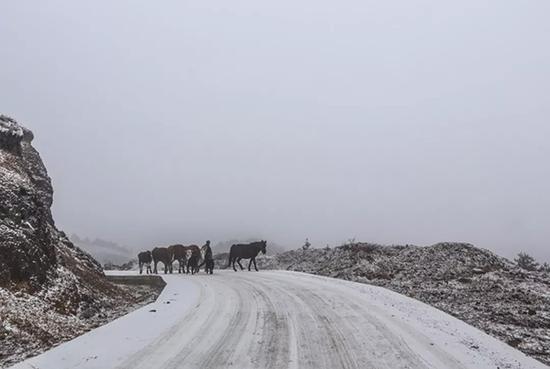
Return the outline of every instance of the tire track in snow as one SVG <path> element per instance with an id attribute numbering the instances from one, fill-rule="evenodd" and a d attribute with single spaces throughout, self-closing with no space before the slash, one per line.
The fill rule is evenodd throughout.
<path id="1" fill-rule="evenodd" d="M 348 326 L 348 332 L 352 331 L 353 327 L 349 325 L 351 318 L 355 321 L 358 326 L 372 326 L 376 330 L 370 332 L 369 337 L 362 337 L 374 341 L 386 341 L 385 348 L 392 350 L 391 355 L 385 355 L 386 359 L 390 359 L 386 366 L 391 369 L 396 367 L 395 359 L 407 359 L 403 364 L 406 368 L 413 363 L 412 367 L 418 368 L 425 367 L 433 367 L 434 362 L 441 363 L 435 367 L 445 366 L 450 369 L 463 369 L 466 367 L 448 353 L 443 350 L 434 342 L 420 332 L 411 330 L 411 327 L 404 324 L 398 319 L 394 317 L 391 318 L 392 325 L 399 327 L 399 332 L 409 334 L 418 343 L 422 344 L 426 351 L 430 352 L 430 360 L 427 361 L 415 353 L 409 346 L 403 337 L 395 334 L 393 329 L 383 322 L 388 321 L 388 317 L 382 318 L 382 315 L 387 314 L 371 304 L 364 296 L 352 299 L 348 294 L 344 293 L 349 287 L 342 285 L 327 284 L 322 293 L 325 297 L 317 296 L 324 301 L 334 299 L 334 296 L 338 296 L 340 301 L 340 316 L 342 311 L 351 310 L 353 312 L 363 311 L 363 313 L 352 317 L 350 316 L 341 323 Z M 310 284 L 298 279 L 296 283 L 306 289 Z M 373 340 L 372 334 L 378 335 L 378 340 Z M 351 292 L 355 295 L 356 291 L 351 289 Z M 360 301 L 364 305 L 359 305 Z"/>
<path id="2" fill-rule="evenodd" d="M 391 363 L 387 364 L 384 359 L 388 356 L 386 351 L 378 352 L 381 347 L 384 351 L 391 347 L 393 340 L 382 337 L 378 331 L 378 327 L 369 324 L 370 329 L 363 334 L 358 327 L 364 328 L 366 326 L 358 324 L 357 317 L 362 314 L 363 308 L 355 305 L 353 310 L 346 309 L 346 304 L 339 302 L 336 307 L 331 300 L 318 294 L 318 290 L 311 285 L 307 286 L 300 286 L 292 285 L 285 288 L 285 293 L 291 298 L 299 302 L 294 310 L 299 311 L 308 311 L 308 315 L 313 319 L 313 324 L 304 324 L 304 332 L 299 336 L 302 342 L 306 341 L 307 347 L 302 344 L 304 354 L 312 354 L 313 358 L 303 356 L 302 360 L 311 368 L 326 367 L 349 368 L 408 368 L 412 367 L 419 368 L 424 368 L 421 362 L 410 352 L 401 355 L 408 360 L 400 366 L 396 364 L 394 356 L 390 354 Z M 315 343 L 310 341 L 311 329 L 312 325 L 317 328 Z M 397 351 L 400 347 L 396 345 L 392 350 Z M 376 340 L 372 339 L 372 334 L 376 333 Z"/>
<path id="3" fill-rule="evenodd" d="M 317 314 L 327 320 L 330 327 L 340 337 L 335 341 L 340 341 L 343 346 L 353 345 L 353 348 L 347 350 L 347 354 L 371 352 L 369 356 L 359 357 L 359 367 L 394 368 L 428 368 L 444 366 L 449 369 L 465 369 L 462 365 L 452 356 L 440 349 L 420 332 L 413 332 L 415 341 L 423 344 L 425 350 L 430 352 L 430 358 L 435 359 L 442 365 L 435 365 L 432 359 L 428 362 L 412 350 L 402 337 L 394 333 L 392 329 L 382 322 L 388 319 L 379 319 L 375 313 L 378 309 L 370 304 L 368 300 L 351 298 L 345 292 L 347 287 L 329 284 L 326 280 L 318 279 L 321 284 L 312 283 L 311 279 L 317 279 L 314 277 L 310 277 L 305 280 L 292 276 L 292 286 L 296 294 L 311 302 L 315 309 Z M 282 279 L 280 283 L 285 283 L 284 277 L 277 272 L 275 276 L 270 274 L 269 278 Z M 410 327 L 403 326 L 400 322 L 391 318 L 404 331 L 410 331 Z M 350 340 L 346 337 L 354 335 L 355 340 Z M 346 367 L 343 362 L 341 367 Z M 362 327 L 361 331 L 358 327 Z"/>

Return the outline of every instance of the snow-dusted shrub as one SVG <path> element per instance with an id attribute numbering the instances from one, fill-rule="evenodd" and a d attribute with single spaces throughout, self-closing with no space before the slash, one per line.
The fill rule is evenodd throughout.
<path id="1" fill-rule="evenodd" d="M 539 268 L 539 264 L 537 263 L 533 257 L 526 253 L 522 252 L 520 252 L 515 260 L 515 261 L 519 267 L 525 270 L 531 271 L 535 271 Z"/>

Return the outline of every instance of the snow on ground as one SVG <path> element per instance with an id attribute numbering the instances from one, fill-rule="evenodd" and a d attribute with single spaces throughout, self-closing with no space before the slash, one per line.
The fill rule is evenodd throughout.
<path id="1" fill-rule="evenodd" d="M 273 256 L 257 258 L 260 269 L 287 270 L 303 272 L 384 287 L 421 301 L 456 317 L 550 366 L 550 274 L 540 271 L 526 271 L 508 260 L 488 251 L 465 243 L 444 243 L 423 247 L 409 245 L 405 246 L 385 246 L 368 243 L 353 243 L 334 248 L 299 250 L 294 250 Z M 227 257 L 218 259 L 218 267 L 226 267 Z"/>
<path id="2" fill-rule="evenodd" d="M 455 318 L 423 303 L 379 287 L 301 273 L 281 271 L 241 272 L 219 271 L 212 276 L 202 274 L 193 276 L 177 275 L 163 276 L 168 284 L 157 301 L 128 315 L 14 367 L 18 369 L 111 368 L 280 368 L 461 368 L 548 368 L 541 363 Z"/>
<path id="3" fill-rule="evenodd" d="M 184 318 L 190 307 L 198 301 L 200 291 L 197 285 L 189 280 L 181 280 L 175 276 L 164 277 L 168 283 L 156 302 L 145 306 L 108 324 L 93 330 L 73 340 L 15 366 L 12 368 L 33 368 L 50 369 L 73 368 L 111 368 L 131 356 L 168 330 L 175 321 Z M 134 272 L 111 272 L 116 275 L 137 274 Z"/>

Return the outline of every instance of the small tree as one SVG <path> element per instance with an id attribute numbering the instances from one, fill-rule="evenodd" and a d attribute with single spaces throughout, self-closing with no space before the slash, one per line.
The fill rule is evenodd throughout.
<path id="1" fill-rule="evenodd" d="M 546 262 L 544 262 L 540 267 L 540 271 L 548 273 L 550 273 L 550 264 Z"/>
<path id="2" fill-rule="evenodd" d="M 303 250 L 305 251 L 309 249 L 311 245 L 311 243 L 310 243 L 308 238 L 306 238 L 304 245 L 302 247 Z"/>
<path id="3" fill-rule="evenodd" d="M 347 241 L 346 245 L 352 246 L 356 244 L 357 242 L 356 243 L 356 239 L 355 237 L 353 238 L 349 238 Z"/>
<path id="4" fill-rule="evenodd" d="M 522 252 L 520 252 L 515 260 L 515 261 L 520 268 L 530 271 L 535 271 L 538 269 L 539 265 L 535 260 L 533 257 L 526 253 Z"/>

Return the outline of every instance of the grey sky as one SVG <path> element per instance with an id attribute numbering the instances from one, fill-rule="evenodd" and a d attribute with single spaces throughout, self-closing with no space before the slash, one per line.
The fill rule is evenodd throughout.
<path id="1" fill-rule="evenodd" d="M 60 228 L 86 236 L 99 236 L 132 246 L 258 236 L 289 246 L 299 246 L 306 236 L 317 246 L 337 244 L 351 237 L 372 242 L 429 244 L 446 240 L 467 241 L 509 256 L 523 249 L 550 261 L 550 25 L 548 0 L 382 1 L 277 0 L 99 1 L 63 1 L 5 1 L 0 4 L 0 109 L 35 131 L 36 143 L 55 183 L 54 215 Z"/>

